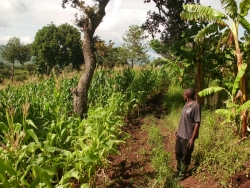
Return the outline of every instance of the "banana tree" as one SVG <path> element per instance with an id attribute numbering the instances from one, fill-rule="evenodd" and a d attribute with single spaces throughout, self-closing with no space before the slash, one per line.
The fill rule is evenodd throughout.
<path id="1" fill-rule="evenodd" d="M 238 33 L 240 24 L 249 34 L 250 32 L 250 23 L 246 19 L 246 17 L 250 8 L 250 0 L 242 0 L 238 6 L 236 0 L 221 0 L 221 4 L 225 11 L 225 14 L 210 7 L 199 5 L 183 5 L 183 11 L 181 14 L 182 19 L 189 20 L 200 21 L 204 21 L 210 23 L 206 27 L 199 31 L 195 37 L 195 41 L 199 43 L 203 41 L 207 37 L 211 34 L 218 32 L 223 32 L 221 37 L 218 43 L 218 50 L 223 50 L 226 45 L 231 45 L 234 41 L 235 53 L 237 59 L 237 63 L 238 71 L 240 70 L 243 64 L 243 59 L 242 54 L 240 48 L 239 37 Z M 246 75 L 244 74 L 240 80 L 239 84 L 242 94 L 241 101 L 241 105 L 247 101 L 247 84 Z M 247 118 L 246 111 L 242 113 L 242 136 L 246 136 Z"/>

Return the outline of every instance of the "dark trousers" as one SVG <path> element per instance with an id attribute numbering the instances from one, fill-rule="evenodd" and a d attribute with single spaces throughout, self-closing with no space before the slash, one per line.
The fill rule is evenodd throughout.
<path id="1" fill-rule="evenodd" d="M 189 165 L 191 162 L 191 156 L 194 149 L 194 145 L 192 145 L 189 149 L 187 145 L 189 140 L 184 139 L 178 136 L 176 137 L 176 141 L 175 150 L 176 160 L 186 165 Z"/>

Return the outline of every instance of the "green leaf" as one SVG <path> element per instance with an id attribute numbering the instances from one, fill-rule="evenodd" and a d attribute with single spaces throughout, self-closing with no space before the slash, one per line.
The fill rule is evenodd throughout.
<path id="1" fill-rule="evenodd" d="M 244 17 L 248 15 L 248 12 L 250 8 L 250 1 L 248 0 L 242 0 L 240 3 L 240 14 L 243 18 Z"/>
<path id="2" fill-rule="evenodd" d="M 221 0 L 222 7 L 224 8 L 225 12 L 231 19 L 235 19 L 236 18 L 238 14 L 237 12 L 238 8 L 237 3 L 235 0 Z"/>
<path id="3" fill-rule="evenodd" d="M 89 157 L 80 157 L 76 160 L 81 161 L 83 161 L 85 163 L 92 163 L 94 160 Z"/>
<path id="4" fill-rule="evenodd" d="M 199 96 L 201 97 L 209 95 L 213 93 L 219 92 L 220 91 L 225 89 L 223 87 L 215 86 L 214 87 L 210 87 L 203 90 L 198 93 Z"/>
<path id="5" fill-rule="evenodd" d="M 239 88 L 239 84 L 240 80 L 245 73 L 246 67 L 247 69 L 247 64 L 243 64 L 240 69 L 239 69 L 235 80 L 233 85 L 232 94 L 235 94 L 237 89 Z"/>
<path id="6" fill-rule="evenodd" d="M 4 171 L 9 173 L 11 175 L 16 176 L 16 171 L 12 168 L 10 164 L 7 163 L 7 162 L 0 158 L 0 169 Z"/>
<path id="7" fill-rule="evenodd" d="M 199 31 L 195 38 L 195 41 L 198 42 L 202 42 L 206 36 L 210 36 L 209 35 L 219 31 L 220 30 L 224 29 L 227 26 L 225 25 L 221 25 L 221 27 L 218 27 L 220 26 L 216 23 L 212 23 L 214 24 L 211 24 Z"/>
<path id="8" fill-rule="evenodd" d="M 214 20 L 221 19 L 227 19 L 227 16 L 224 14 L 210 7 L 199 5 L 192 5 L 188 4 L 190 5 L 183 5 L 183 7 L 184 11 L 182 12 L 180 16 L 184 19 L 187 20 L 194 20 L 196 21 L 201 20 L 199 21 L 213 22 Z"/>
<path id="9" fill-rule="evenodd" d="M 89 184 L 85 184 L 87 183 L 83 184 L 82 184 L 80 188 L 90 188 Z"/>
<path id="10" fill-rule="evenodd" d="M 61 151 L 59 148 L 47 146 L 46 148 L 45 146 L 45 150 L 48 152 L 52 153 L 56 151 Z"/>
<path id="11" fill-rule="evenodd" d="M 26 122 L 29 126 L 30 125 L 35 128 L 38 129 L 35 125 L 33 121 L 29 119 L 27 119 Z"/>
<path id="12" fill-rule="evenodd" d="M 247 30 L 248 33 L 250 33 L 250 24 L 245 18 L 241 18 L 239 21 L 242 27 Z"/>
<path id="13" fill-rule="evenodd" d="M 0 169 L 0 179 L 2 183 L 4 188 L 11 188 L 11 186 L 8 181 L 4 171 L 3 169 Z"/>
<path id="14" fill-rule="evenodd" d="M 34 165 L 32 169 L 35 175 L 36 179 L 38 178 L 48 186 L 46 187 L 50 187 L 52 188 L 52 186 L 50 182 L 51 182 L 51 177 L 52 177 L 54 176 L 50 176 L 48 172 L 42 168 L 36 165 Z"/>
<path id="15" fill-rule="evenodd" d="M 249 100 L 240 106 L 240 110 L 246 110 L 250 108 L 250 100 Z"/>
<path id="16" fill-rule="evenodd" d="M 32 137 L 37 144 L 41 145 L 41 144 L 38 139 L 38 138 L 33 129 L 29 129 L 28 131 L 27 129 L 28 134 Z"/>
<path id="17" fill-rule="evenodd" d="M 78 171 L 74 170 L 69 171 L 65 172 L 61 179 L 59 183 L 61 185 L 66 184 L 64 183 L 68 182 L 69 179 L 74 178 L 79 179 L 79 175 Z"/>
<path id="18" fill-rule="evenodd" d="M 7 134 L 9 130 L 9 128 L 5 123 L 1 122 L 0 123 L 0 128 L 4 134 Z"/>

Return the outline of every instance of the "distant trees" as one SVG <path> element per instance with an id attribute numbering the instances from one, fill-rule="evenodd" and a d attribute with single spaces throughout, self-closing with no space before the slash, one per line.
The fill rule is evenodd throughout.
<path id="1" fill-rule="evenodd" d="M 24 45 L 26 44 L 21 43 L 20 39 L 16 37 L 11 37 L 6 45 L 1 45 L 0 50 L 1 55 L 3 59 L 12 64 L 12 71 L 11 78 L 12 84 L 14 81 L 14 65 L 16 62 L 22 64 L 23 66 L 23 64 L 31 59 L 31 45 L 29 44 Z"/>
<path id="2" fill-rule="evenodd" d="M 37 66 L 39 73 L 50 75 L 51 71 L 55 66 L 64 67 L 72 64 L 74 68 L 79 68 L 80 64 L 82 64 L 84 60 L 83 61 L 83 56 L 81 44 L 81 35 L 78 29 L 66 23 L 61 25 L 57 27 L 55 24 L 51 23 L 39 30 L 36 34 L 35 39 L 32 46 L 32 55 L 34 56 L 34 60 Z"/>
<path id="3" fill-rule="evenodd" d="M 123 37 L 124 44 L 123 42 L 122 46 L 126 52 L 124 53 L 127 60 L 131 65 L 132 69 L 135 64 L 140 64 L 147 63 L 149 58 L 148 54 L 147 56 L 147 50 L 148 52 L 147 46 L 144 41 L 145 37 L 144 32 L 139 26 L 135 25 L 130 25 L 128 30 Z"/>
<path id="4" fill-rule="evenodd" d="M 120 47 L 114 47 L 114 42 L 111 41 L 111 39 L 107 45 L 103 39 L 102 41 L 99 37 L 95 37 L 94 42 L 94 47 L 95 55 L 97 63 L 98 66 L 106 68 L 112 68 L 115 66 L 124 65 L 128 65 L 126 57 L 126 53 L 124 48 Z"/>

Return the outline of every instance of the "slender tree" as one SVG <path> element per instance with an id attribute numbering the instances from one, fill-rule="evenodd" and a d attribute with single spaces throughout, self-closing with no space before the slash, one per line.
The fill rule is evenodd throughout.
<path id="1" fill-rule="evenodd" d="M 249 22 L 245 18 L 247 15 L 250 8 L 250 0 L 242 0 L 239 7 L 238 6 L 236 0 L 221 0 L 221 4 L 225 11 L 225 14 L 210 7 L 199 5 L 184 5 L 184 10 L 181 14 L 181 16 L 184 20 L 207 21 L 211 23 L 209 24 L 196 35 L 195 40 L 197 42 L 203 42 L 204 38 L 215 32 L 223 31 L 222 37 L 219 41 L 218 46 L 223 45 L 223 49 L 226 44 L 231 44 L 234 42 L 236 58 L 237 58 L 237 66 L 239 71 L 243 64 L 243 59 L 240 47 L 239 37 L 238 35 L 239 29 L 239 25 L 243 26 L 249 33 L 250 31 L 250 26 Z M 245 103 L 247 100 L 247 83 L 246 74 L 244 74 L 240 81 L 240 89 L 242 93 L 241 104 Z M 246 133 L 247 123 L 247 111 L 242 113 L 242 136 L 244 137 Z"/>
<path id="2" fill-rule="evenodd" d="M 14 64 L 17 62 L 23 65 L 23 64 L 31 59 L 31 51 L 30 53 L 31 48 L 29 44 L 26 45 L 21 43 L 20 39 L 16 37 L 11 37 L 13 38 L 10 38 L 7 44 L 0 47 L 0 51 L 2 58 L 12 64 L 12 72 L 11 79 L 13 84 L 14 80 Z"/>
<path id="3" fill-rule="evenodd" d="M 144 32 L 139 26 L 135 25 L 131 25 L 123 38 L 124 43 L 122 45 L 126 53 L 126 57 L 128 62 L 130 63 L 132 68 L 136 64 L 141 64 L 145 63 L 145 65 L 148 61 L 149 56 L 147 54 L 147 46 L 145 42 L 144 41 L 145 37 Z"/>
<path id="4" fill-rule="evenodd" d="M 72 89 L 73 95 L 73 100 L 74 110 L 82 119 L 87 115 L 88 107 L 88 91 L 96 66 L 96 60 L 94 50 L 93 38 L 95 31 L 101 22 L 106 13 L 105 12 L 105 8 L 109 1 L 110 0 L 93 0 L 94 5 L 90 6 L 84 3 L 86 1 L 76 0 L 63 0 L 62 3 L 63 8 L 66 8 L 66 4 L 71 3 L 72 7 L 77 9 L 80 11 L 81 15 L 76 14 L 75 19 L 75 23 L 80 29 L 83 33 L 83 39 L 82 43 L 85 66 L 83 73 L 76 87 Z"/>

